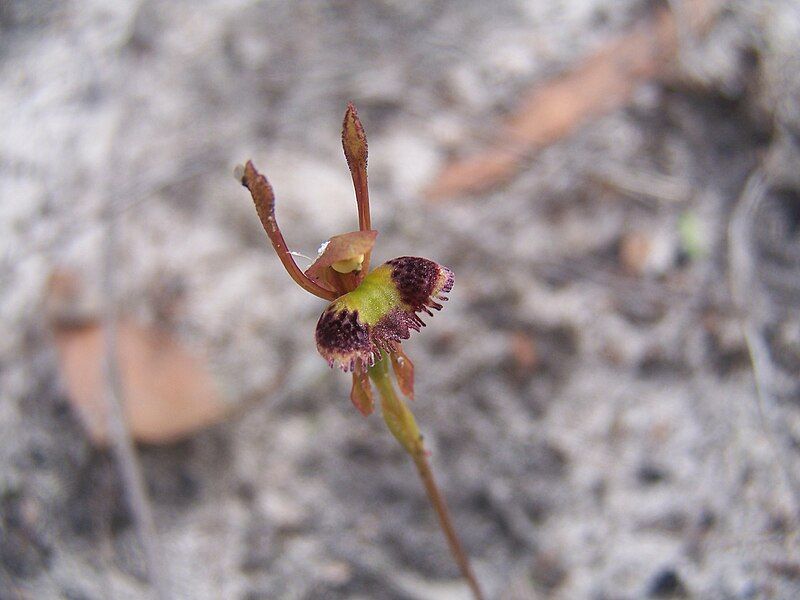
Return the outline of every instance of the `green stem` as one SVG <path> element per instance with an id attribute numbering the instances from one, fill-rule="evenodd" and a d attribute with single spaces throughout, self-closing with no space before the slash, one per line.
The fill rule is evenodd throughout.
<path id="1" fill-rule="evenodd" d="M 369 375 L 379 391 L 383 416 L 390 431 L 413 460 L 431 503 L 436 512 L 451 552 L 463 576 L 466 580 L 476 600 L 483 600 L 483 594 L 470 564 L 469 559 L 461 544 L 449 515 L 448 509 L 435 481 L 427 456 L 422 438 L 413 415 L 406 405 L 397 395 L 389 375 L 389 357 L 383 352 L 382 357 L 369 371 Z"/>

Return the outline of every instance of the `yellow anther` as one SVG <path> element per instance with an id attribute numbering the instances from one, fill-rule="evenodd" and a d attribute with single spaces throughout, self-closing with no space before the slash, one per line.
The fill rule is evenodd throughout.
<path id="1" fill-rule="evenodd" d="M 345 274 L 354 271 L 358 271 L 360 270 L 365 257 L 362 253 L 352 258 L 334 262 L 331 266 L 337 272 Z"/>

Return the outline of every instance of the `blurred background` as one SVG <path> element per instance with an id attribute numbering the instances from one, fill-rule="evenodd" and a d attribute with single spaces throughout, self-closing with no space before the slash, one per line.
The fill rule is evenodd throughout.
<path id="1" fill-rule="evenodd" d="M 311 256 L 329 236 L 357 229 L 355 201 L 339 137 L 346 102 L 354 100 L 368 135 L 376 264 L 399 255 L 421 255 L 453 268 L 457 280 L 449 304 L 403 347 L 416 364 L 416 412 L 453 517 L 489 598 L 797 598 L 800 594 L 800 453 L 800 4 L 793 0 L 500 0 L 496 2 L 322 1 L 0 0 L 0 598 L 152 598 L 143 548 L 152 547 L 169 598 L 342 598 L 453 599 L 468 598 L 410 462 L 376 416 L 365 419 L 349 404 L 349 377 L 330 370 L 314 350 L 313 329 L 324 304 L 293 284 L 273 254 L 246 191 L 232 177 L 233 166 L 251 158 L 276 188 L 278 218 L 291 249 Z M 110 387 L 104 384 L 103 324 L 117 323 L 118 389 L 137 448 L 127 455 L 107 417 Z M 130 465 L 141 470 L 155 527 L 140 526 Z"/>

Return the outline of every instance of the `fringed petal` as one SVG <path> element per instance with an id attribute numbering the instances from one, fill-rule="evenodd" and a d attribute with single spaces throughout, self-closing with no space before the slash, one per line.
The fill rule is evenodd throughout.
<path id="1" fill-rule="evenodd" d="M 392 352 L 402 340 L 409 338 L 411 330 L 419 331 L 425 324 L 417 313 L 424 312 L 432 316 L 431 309 L 440 310 L 443 306 L 438 302 L 447 300 L 446 294 L 452 289 L 454 278 L 452 271 L 432 261 L 417 257 L 400 257 L 387 262 L 368 274 L 357 288 L 332 302 L 321 315 L 316 330 L 316 341 L 319 352 L 331 365 L 338 364 L 345 372 L 353 370 L 359 360 L 363 365 L 372 366 L 382 351 Z"/>

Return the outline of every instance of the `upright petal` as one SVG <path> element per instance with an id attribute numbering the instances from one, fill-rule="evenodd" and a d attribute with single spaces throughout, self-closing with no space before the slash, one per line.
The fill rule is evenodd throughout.
<path id="1" fill-rule="evenodd" d="M 360 270 L 364 255 L 371 251 L 379 232 L 372 230 L 346 233 L 332 237 L 325 246 L 324 251 L 304 273 L 312 281 L 331 290 L 337 290 L 336 273 L 345 273 L 354 270 Z M 343 269 L 337 267 L 341 264 L 345 264 L 351 261 L 357 264 L 358 268 Z"/>

